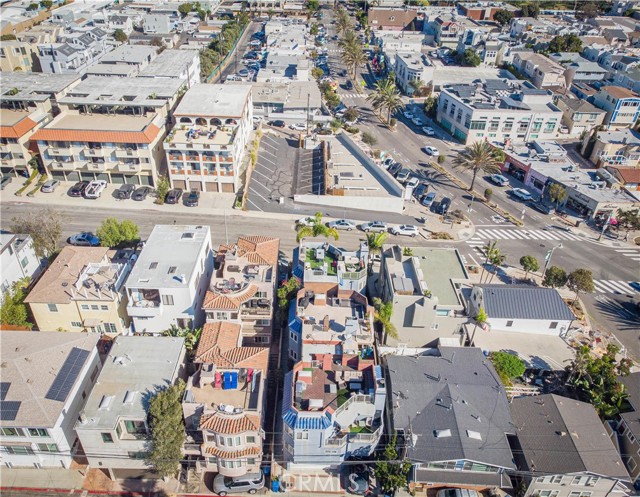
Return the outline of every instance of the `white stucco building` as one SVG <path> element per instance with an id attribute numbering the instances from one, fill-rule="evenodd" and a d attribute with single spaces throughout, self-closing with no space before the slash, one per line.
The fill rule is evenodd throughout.
<path id="1" fill-rule="evenodd" d="M 0 236 L 0 267 L 2 268 L 1 283 L 1 292 L 3 295 L 5 291 L 11 291 L 13 284 L 24 278 L 29 278 L 32 280 L 39 276 L 41 269 L 40 261 L 35 252 L 31 236 L 18 234 L 2 233 Z"/>

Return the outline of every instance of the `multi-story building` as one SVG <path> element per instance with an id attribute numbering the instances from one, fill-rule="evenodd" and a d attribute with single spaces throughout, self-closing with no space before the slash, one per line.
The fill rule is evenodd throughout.
<path id="1" fill-rule="evenodd" d="M 489 80 L 475 85 L 446 85 L 440 95 L 437 116 L 438 122 L 453 135 L 467 144 L 480 140 L 484 140 L 504 142 L 508 140 L 522 142 L 555 137 L 562 118 L 562 111 L 552 103 L 552 93 L 547 90 L 536 89 L 529 83 L 508 83 L 501 80 Z"/>
<path id="2" fill-rule="evenodd" d="M 580 136 L 583 132 L 587 132 L 603 123 L 605 117 L 606 111 L 598 108 L 586 100 L 564 96 L 556 100 L 556 105 L 563 113 L 562 123 L 567 129 L 568 134 Z"/>
<path id="3" fill-rule="evenodd" d="M 204 226 L 156 225 L 145 244 L 126 283 L 126 290 L 128 299 L 127 312 L 133 321 L 133 328 L 136 333 L 158 333 L 174 325 L 180 328 L 192 328 L 201 326 L 204 321 L 202 306 L 206 291 L 213 269 L 213 255 L 211 245 L 210 227 Z"/>
<path id="4" fill-rule="evenodd" d="M 38 45 L 38 56 L 42 73 L 67 73 L 84 74 L 89 66 L 98 60 L 114 46 L 107 43 L 108 37 L 106 32 L 99 28 L 86 29 L 61 36 L 62 42 Z"/>
<path id="5" fill-rule="evenodd" d="M 578 54 L 573 52 L 562 52 L 549 55 L 549 58 L 566 68 L 566 80 L 573 82 L 573 81 L 580 82 L 591 83 L 604 80 L 607 77 L 608 71 L 600 66 L 597 62 L 590 61 Z"/>
<path id="6" fill-rule="evenodd" d="M 426 54 L 419 55 L 415 53 L 397 53 L 395 56 L 395 64 L 396 82 L 400 88 L 405 94 L 410 95 L 414 94 L 415 88 L 411 83 L 414 82 L 417 84 L 427 84 L 433 80 L 434 71 L 434 67 L 431 61 Z"/>
<path id="7" fill-rule="evenodd" d="M 36 48 L 33 44 L 16 40 L 10 41 L 3 41 L 0 50 L 0 70 L 4 72 L 19 71 L 32 71 L 36 52 Z"/>
<path id="8" fill-rule="evenodd" d="M 513 58 L 513 64 L 520 73 L 530 79 L 534 86 L 539 89 L 547 87 L 564 88 L 566 84 L 565 77 L 565 70 L 560 64 L 541 54 L 532 52 L 517 52 Z"/>
<path id="9" fill-rule="evenodd" d="M 204 299 L 203 307 L 207 321 L 219 321 L 231 322 L 241 325 L 244 338 L 256 344 L 269 344 L 273 328 L 273 304 L 277 282 L 277 266 L 279 247 L 279 239 L 262 236 L 240 236 L 235 245 L 222 245 L 217 252 L 214 272 Z"/>
<path id="10" fill-rule="evenodd" d="M 118 336 L 113 342 L 102 369 L 82 411 L 74 417 L 76 432 L 90 466 L 106 470 L 111 478 L 148 477 L 153 468 L 148 462 L 148 458 L 151 435 L 149 423 L 149 400 L 160 389 L 174 384 L 179 378 L 184 377 L 183 364 L 185 353 L 184 338 L 160 337 Z"/>
<path id="11" fill-rule="evenodd" d="M 626 88 L 615 86 L 602 86 L 594 97 L 593 104 L 598 107 L 607 111 L 604 123 L 611 130 L 634 127 L 637 124 L 640 117 L 640 95 Z"/>
<path id="12" fill-rule="evenodd" d="M 589 159 L 596 165 L 620 166 L 629 167 L 636 167 L 640 165 L 640 132 L 634 131 L 630 129 L 621 129 L 617 131 L 598 131 L 592 136 L 593 145 Z"/>
<path id="13" fill-rule="evenodd" d="M 0 355 L 2 363 L 0 438 L 0 462 L 8 467 L 51 468 L 70 468 L 77 449 L 77 438 L 73 427 L 79 413 L 97 378 L 101 365 L 96 345 L 100 335 L 73 334 L 46 332 L 3 331 Z"/>
<path id="14" fill-rule="evenodd" d="M 157 55 L 157 47 L 141 45 L 123 44 L 101 57 L 100 61 L 87 69 L 87 74 L 92 75 L 112 75 L 117 77 L 126 76 L 132 76 L 137 74 L 142 70 L 146 68 Z"/>
<path id="15" fill-rule="evenodd" d="M 392 31 L 417 31 L 416 25 L 417 15 L 418 15 L 416 10 L 400 8 L 396 9 L 390 8 L 379 8 L 373 7 L 368 10 L 367 22 L 370 30 L 375 31 L 381 30 Z"/>
<path id="16" fill-rule="evenodd" d="M 48 123 L 58 111 L 58 100 L 64 96 L 68 91 L 80 82 L 79 76 L 72 74 L 47 74 L 20 72 L 2 72 L 2 88 L 9 88 L 3 93 L 0 105 L 0 148 L 1 170 L 2 175 L 15 176 L 27 176 L 31 174 L 34 164 L 30 162 L 33 152 L 30 141 L 33 134 L 41 127 Z"/>
<path id="17" fill-rule="evenodd" d="M 191 87 L 200 81 L 200 60 L 199 51 L 183 49 L 175 50 L 167 49 L 160 54 L 144 69 L 138 75 L 138 77 L 152 78 L 157 79 L 177 79 L 185 82 L 187 87 Z"/>
<path id="18" fill-rule="evenodd" d="M 379 441 L 383 430 L 383 417 L 386 393 L 385 378 L 374 358 L 366 359 L 355 356 L 326 353 L 314 355 L 314 360 L 298 362 L 285 376 L 282 405 L 283 429 L 283 458 L 288 469 L 304 466 L 327 467 L 338 466 L 350 457 L 364 458 L 372 453 Z"/>
<path id="19" fill-rule="evenodd" d="M 133 250 L 126 251 L 122 254 L 103 247 L 82 247 L 66 246 L 60 253 L 33 287 L 25 299 L 30 308 L 38 328 L 42 330 L 85 331 L 100 333 L 122 333 L 129 328 L 129 320 L 126 311 L 127 301 L 123 291 L 124 283 L 131 270 Z"/>
<path id="20" fill-rule="evenodd" d="M 226 321 L 207 322 L 204 326 L 194 358 L 197 370 L 188 380 L 182 404 L 187 433 L 190 438 L 185 446 L 185 454 L 202 456 L 199 466 L 200 470 L 211 471 L 230 477 L 259 472 L 262 461 L 264 432 L 262 428 L 266 395 L 269 348 L 245 344 L 240 324 Z"/>
<path id="21" fill-rule="evenodd" d="M 72 181 L 100 179 L 112 183 L 155 185 L 159 167 L 165 158 L 162 144 L 167 116 L 173 107 L 184 84 L 181 80 L 158 80 L 147 78 L 136 78 L 88 77 L 57 102 L 63 107 L 63 112 L 36 132 L 32 138 L 37 144 L 44 166 L 55 179 Z"/>
<path id="22" fill-rule="evenodd" d="M 517 8 L 507 3 L 501 2 L 495 2 L 475 3 L 470 2 L 459 4 L 461 10 L 464 15 L 469 18 L 478 21 L 493 21 L 495 13 L 501 10 L 505 10 L 509 11 L 513 14 L 517 13 Z"/>
<path id="23" fill-rule="evenodd" d="M 22 234 L 0 233 L 0 266 L 2 267 L 1 284 L 0 290 L 2 295 L 1 300 L 5 292 L 12 291 L 14 284 L 20 281 L 27 281 L 31 282 L 39 276 L 42 269 L 41 261 L 36 254 L 33 243 L 33 238 L 29 235 Z"/>
<path id="24" fill-rule="evenodd" d="M 250 86 L 238 85 L 218 85 L 196 84 L 187 91 L 173 113 L 175 123 L 166 140 L 165 145 L 169 176 L 172 187 L 192 190 L 214 192 L 237 192 L 240 186 L 240 168 L 245 155 L 245 151 L 252 128 L 253 107 Z"/>

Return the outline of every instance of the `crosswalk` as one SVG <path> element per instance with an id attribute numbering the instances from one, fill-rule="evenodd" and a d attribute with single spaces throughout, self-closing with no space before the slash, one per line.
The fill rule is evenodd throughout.
<path id="1" fill-rule="evenodd" d="M 339 97 L 342 99 L 347 98 L 354 98 L 365 97 L 367 96 L 362 94 L 356 93 L 339 93 Z"/>
<path id="2" fill-rule="evenodd" d="M 630 248 L 622 248 L 618 249 L 615 249 L 616 252 L 623 256 L 631 258 L 631 260 L 638 262 L 640 262 L 640 249 Z"/>
<path id="3" fill-rule="evenodd" d="M 594 284 L 596 293 L 613 294 L 635 294 L 640 292 L 636 290 L 630 285 L 633 282 L 626 281 L 604 280 L 594 280 Z"/>
<path id="4" fill-rule="evenodd" d="M 568 240 L 579 241 L 584 239 L 584 236 L 567 231 L 551 228 L 547 230 L 543 229 L 536 229 L 530 230 L 513 228 L 511 229 L 478 229 L 473 238 L 469 241 L 476 241 L 481 244 L 487 241 L 498 240 L 558 240 Z"/>

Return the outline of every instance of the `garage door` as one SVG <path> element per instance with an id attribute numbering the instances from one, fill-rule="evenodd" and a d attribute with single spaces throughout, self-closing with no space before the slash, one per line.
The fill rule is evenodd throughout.
<path id="1" fill-rule="evenodd" d="M 65 177 L 63 172 L 61 171 L 53 171 L 52 173 L 51 171 L 52 178 L 57 180 L 64 181 L 65 181 Z"/>
<path id="2" fill-rule="evenodd" d="M 122 174 L 116 174 L 112 173 L 111 176 L 111 182 L 114 184 L 124 184 L 124 175 Z"/>
<path id="3" fill-rule="evenodd" d="M 206 182 L 205 185 L 206 191 L 209 192 L 217 192 L 219 191 L 218 187 L 218 183 L 214 182 Z"/>
<path id="4" fill-rule="evenodd" d="M 184 190 L 186 190 L 187 186 L 186 185 L 186 181 L 184 180 L 174 180 L 173 183 L 174 188 L 178 188 Z"/>
<path id="5" fill-rule="evenodd" d="M 201 182 L 197 181 L 191 181 L 190 184 L 190 189 L 196 191 L 200 191 L 202 190 L 202 186 Z"/>
<path id="6" fill-rule="evenodd" d="M 126 184 L 130 184 L 137 185 L 139 184 L 138 179 L 138 177 L 134 175 L 132 176 L 128 175 L 130 176 L 125 176 L 125 180 Z"/>
<path id="7" fill-rule="evenodd" d="M 143 175 L 139 176 L 141 184 L 147 186 L 153 186 L 153 181 L 152 176 L 148 175 Z"/>
<path id="8" fill-rule="evenodd" d="M 69 172 L 67 175 L 67 180 L 75 182 L 80 181 L 80 173 L 76 171 L 72 171 L 74 172 Z"/>
<path id="9" fill-rule="evenodd" d="M 82 172 L 81 175 L 82 180 L 87 181 L 92 181 L 95 179 L 94 174 L 95 173 Z"/>
<path id="10" fill-rule="evenodd" d="M 97 175 L 97 179 L 99 180 L 103 180 L 107 182 L 109 182 L 109 175 L 105 173 L 101 173 Z"/>
<path id="11" fill-rule="evenodd" d="M 222 183 L 222 191 L 228 193 L 233 193 L 234 191 L 234 185 L 231 183 Z"/>

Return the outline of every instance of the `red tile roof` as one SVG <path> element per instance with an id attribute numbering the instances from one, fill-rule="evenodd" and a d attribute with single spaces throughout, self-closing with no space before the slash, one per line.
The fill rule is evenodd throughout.
<path id="1" fill-rule="evenodd" d="M 632 183 L 640 183 L 640 168 L 626 167 L 616 167 L 618 174 L 625 184 Z"/>
<path id="2" fill-rule="evenodd" d="M 277 264 L 279 251 L 279 239 L 266 236 L 240 236 L 235 246 L 229 245 L 221 245 L 218 253 L 222 254 L 232 250 L 237 249 L 237 256 L 246 258 L 251 263 L 265 265 L 273 265 Z"/>
<path id="3" fill-rule="evenodd" d="M 257 293 L 258 287 L 251 283 L 241 294 L 225 294 L 209 291 L 207 291 L 203 304 L 203 309 L 239 309 L 241 304 L 247 301 Z"/>
<path id="4" fill-rule="evenodd" d="M 152 143 L 158 135 L 160 129 L 153 124 L 149 124 L 143 131 L 106 131 L 84 130 L 51 129 L 43 128 L 39 130 L 32 136 L 32 140 L 78 142 L 127 143 Z"/>
<path id="5" fill-rule="evenodd" d="M 0 138 L 12 138 L 16 139 L 20 138 L 35 127 L 36 127 L 37 123 L 28 117 L 25 117 L 18 122 L 11 126 L 6 126 L 4 125 L 0 126 Z"/>
<path id="6" fill-rule="evenodd" d="M 232 434 L 237 434 L 252 431 L 256 431 L 260 429 L 260 417 L 253 415 L 245 414 L 241 417 L 231 416 L 225 414 L 221 414 L 217 413 L 203 415 L 200 419 L 200 430 L 209 430 L 217 433 Z"/>
<path id="7" fill-rule="evenodd" d="M 235 459 L 241 457 L 252 456 L 256 456 L 261 455 L 261 448 L 257 447 L 251 447 L 236 451 L 222 450 L 214 446 L 209 446 L 205 448 L 205 452 L 210 455 L 215 456 L 222 459 Z"/>
<path id="8" fill-rule="evenodd" d="M 205 324 L 200 339 L 193 362 L 200 363 L 210 363 L 222 368 L 252 368 L 267 371 L 269 347 L 243 347 L 240 342 L 241 326 L 235 323 L 218 321 Z"/>

